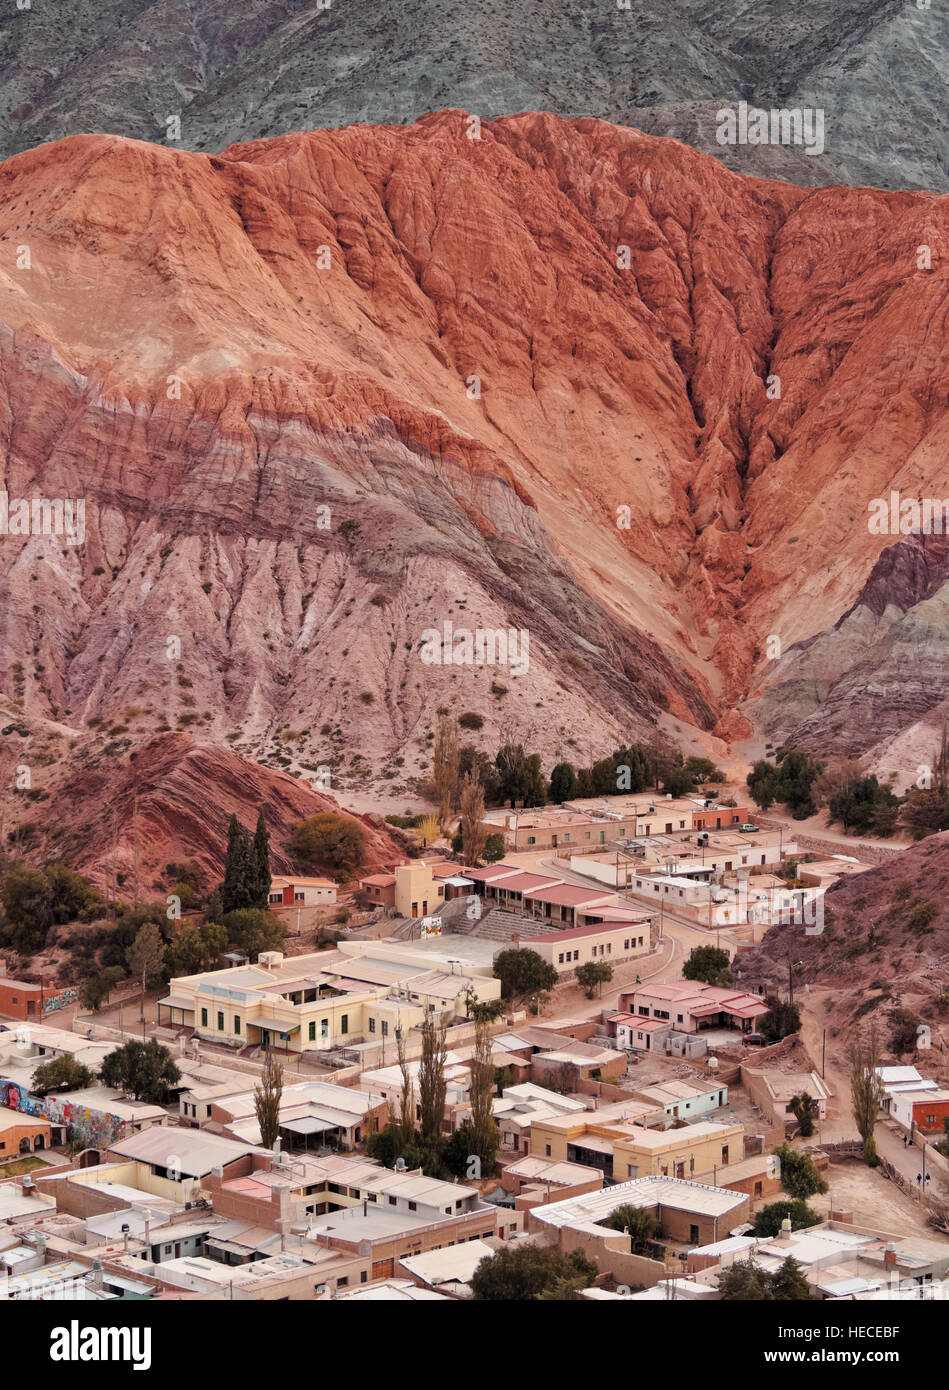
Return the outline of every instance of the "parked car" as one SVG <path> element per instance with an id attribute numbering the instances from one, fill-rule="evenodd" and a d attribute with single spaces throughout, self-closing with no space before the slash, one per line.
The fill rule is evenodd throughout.
<path id="1" fill-rule="evenodd" d="M 750 1046 L 764 1046 L 764 1039 L 760 1033 L 749 1033 L 743 1035 L 742 1040 L 743 1043 Z"/>
<path id="2" fill-rule="evenodd" d="M 742 833 L 756 833 L 760 831 L 760 827 L 750 823 L 744 823 L 739 826 L 739 831 Z"/>

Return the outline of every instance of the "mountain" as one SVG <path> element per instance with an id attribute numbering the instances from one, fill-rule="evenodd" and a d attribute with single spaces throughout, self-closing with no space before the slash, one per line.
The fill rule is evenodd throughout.
<path id="1" fill-rule="evenodd" d="M 845 1043 L 866 1024 L 876 1022 L 884 1048 L 888 1037 L 887 1014 L 896 1006 L 915 1012 L 930 1032 L 920 1046 L 931 1051 L 927 1073 L 940 1064 L 949 1043 L 949 918 L 945 891 L 949 876 L 949 832 L 932 836 L 887 859 L 882 865 L 840 881 L 825 893 L 824 931 L 809 935 L 805 926 L 789 924 L 770 928 L 757 948 L 739 953 L 742 982 L 753 987 L 759 983 L 786 996 L 789 960 L 792 965 L 796 998 L 800 999 L 805 987 L 829 988 L 826 1022 L 831 1036 Z"/>
<path id="2" fill-rule="evenodd" d="M 776 634 L 785 652 L 830 628 L 853 607 L 890 539 L 867 528 L 867 505 L 890 491 L 938 497 L 945 473 L 949 202 L 929 194 L 798 187 L 743 177 L 683 145 L 598 121 L 533 114 L 485 123 L 476 140 L 464 112 L 445 111 L 407 126 L 319 131 L 231 147 L 215 157 L 101 135 L 70 137 L 0 164 L 0 428 L 8 502 L 39 497 L 84 500 L 84 539 L 7 533 L 0 544 L 0 681 L 15 711 L 135 748 L 171 731 L 298 774 L 339 795 L 370 789 L 398 802 L 429 769 L 436 711 L 450 708 L 485 752 L 514 737 L 545 756 L 585 762 L 655 726 L 719 758 L 754 730 L 747 716 L 773 673 L 765 652 Z M 527 632 L 530 666 L 466 663 L 467 631 Z M 944 660 L 946 628 L 927 636 L 933 663 Z M 25 754 L 3 750 L 10 776 Z"/>
<path id="3" fill-rule="evenodd" d="M 949 629 L 949 534 L 909 534 L 882 551 L 854 603 L 832 626 L 790 646 L 772 665 L 759 695 L 743 708 L 776 746 L 794 746 L 829 755 L 861 754 L 870 769 L 885 779 L 891 768 L 906 773 L 932 763 L 944 722 L 949 718 L 949 650 L 943 636 Z"/>
<path id="4" fill-rule="evenodd" d="M 594 117 L 681 139 L 745 172 L 816 186 L 839 183 L 949 190 L 949 15 L 939 2 L 922 8 L 906 0 L 840 0 L 833 7 L 815 0 L 737 0 L 725 7 L 703 0 L 672 0 L 659 8 L 642 0 L 486 0 L 460 7 L 445 0 L 414 0 L 410 6 L 380 6 L 370 0 L 209 0 L 62 0 L 22 10 L 9 5 L 0 28 L 0 71 L 7 99 L 0 117 L 0 151 L 6 155 L 76 133 L 103 132 L 157 142 L 171 130 L 181 147 L 213 152 L 226 145 L 318 126 L 409 123 L 441 106 L 463 107 L 486 120 L 531 109 Z M 742 100 L 762 108 L 820 110 L 824 121 L 823 153 L 809 156 L 802 146 L 720 145 L 717 112 Z"/>
<path id="5" fill-rule="evenodd" d="M 33 728 L 16 721 L 3 726 L 4 743 L 20 745 L 21 756 L 41 762 L 46 771 L 33 788 L 40 796 L 18 798 L 18 815 L 9 834 L 16 837 L 16 854 L 43 864 L 62 858 L 106 890 L 117 881 L 119 895 L 132 896 L 137 872 L 143 899 L 162 893 L 168 863 L 193 859 L 199 866 L 209 889 L 223 877 L 228 824 L 233 813 L 253 832 L 259 810 L 264 812 L 270 833 L 271 869 L 276 874 L 300 870 L 291 853 L 292 828 L 309 817 L 326 811 L 341 813 L 336 801 L 286 773 L 254 764 L 225 748 L 196 744 L 184 734 L 165 734 L 139 745 L 104 735 L 83 737 L 49 724 Z M 380 816 L 351 816 L 361 827 L 365 836 L 365 867 L 372 870 L 389 869 L 407 858 Z"/>

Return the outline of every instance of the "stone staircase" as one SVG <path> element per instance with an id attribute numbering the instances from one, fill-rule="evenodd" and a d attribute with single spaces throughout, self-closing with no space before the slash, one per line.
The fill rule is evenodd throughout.
<path id="1" fill-rule="evenodd" d="M 558 933 L 559 928 L 551 924 L 524 914 L 496 909 L 491 909 L 477 921 L 458 923 L 454 930 L 484 939 L 510 944 L 516 935 L 521 938 Z"/>

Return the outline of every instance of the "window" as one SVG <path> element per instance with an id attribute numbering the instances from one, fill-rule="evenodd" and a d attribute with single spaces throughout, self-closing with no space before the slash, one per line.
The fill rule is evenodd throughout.
<path id="1" fill-rule="evenodd" d="M 308 1025 L 308 1041 L 316 1041 L 316 1025 L 315 1021 L 310 1021 Z"/>
<path id="2" fill-rule="evenodd" d="M 546 1156 L 551 1157 L 551 1145 L 547 1144 L 545 1147 Z"/>
<path id="3" fill-rule="evenodd" d="M 208 1012 L 206 1008 L 201 1008 L 201 1027 L 207 1027 L 208 1023 Z"/>
<path id="4" fill-rule="evenodd" d="M 241 1019 L 239 1015 L 234 1015 L 234 1032 L 236 1035 L 241 1033 Z"/>
<path id="5" fill-rule="evenodd" d="M 320 1022 L 320 1027 L 321 1031 L 320 1035 L 323 1040 L 329 1037 L 329 1023 L 328 1019 L 322 1019 Z"/>
<path id="6" fill-rule="evenodd" d="M 381 1033 L 383 1037 L 388 1036 L 389 1026 L 387 1020 L 382 1020 L 381 1025 Z"/>
<path id="7" fill-rule="evenodd" d="M 345 1014 L 341 1016 L 340 1029 L 341 1033 L 345 1035 L 348 1033 L 348 1015 Z"/>
<path id="8" fill-rule="evenodd" d="M 224 1014 L 222 1011 L 218 1011 L 217 1016 L 217 1027 L 218 1031 L 224 1031 Z"/>
<path id="9" fill-rule="evenodd" d="M 689 1240 L 691 1244 L 698 1244 L 699 1240 L 699 1227 L 695 1224 L 690 1224 L 690 1235 Z"/>
<path id="10" fill-rule="evenodd" d="M 369 1030 L 370 1034 L 376 1033 L 376 1021 L 374 1017 L 369 1017 Z"/>
<path id="11" fill-rule="evenodd" d="M 721 1160 L 722 1164 L 727 1164 L 729 1161 L 729 1145 L 723 1145 L 721 1151 Z"/>
<path id="12" fill-rule="evenodd" d="M 528 844 L 532 845 L 536 843 L 536 837 L 530 835 L 527 840 Z"/>
<path id="13" fill-rule="evenodd" d="M 558 956 L 558 963 L 564 963 L 564 953 L 560 952 Z"/>

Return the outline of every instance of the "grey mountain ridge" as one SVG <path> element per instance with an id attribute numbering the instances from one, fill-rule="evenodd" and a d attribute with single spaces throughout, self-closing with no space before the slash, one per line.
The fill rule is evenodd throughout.
<path id="1" fill-rule="evenodd" d="M 432 110 L 457 106 L 487 119 L 528 109 L 595 117 L 683 140 L 739 171 L 813 186 L 840 183 L 949 192 L 949 8 L 939 0 L 920 10 L 915 0 L 793 0 L 669 1 L 663 6 L 619 0 L 483 0 L 464 6 L 432 0 L 391 7 L 373 1 L 307 0 L 34 0 L 29 11 L 8 7 L 0 26 L 0 152 L 4 157 L 71 134 L 102 131 L 163 144 L 169 118 L 181 118 L 180 147 L 206 151 L 301 129 L 363 123 L 406 124 Z M 810 157 L 801 146 L 721 146 L 716 139 L 716 111 L 743 100 L 756 107 L 819 107 L 825 114 L 826 150 Z"/>

